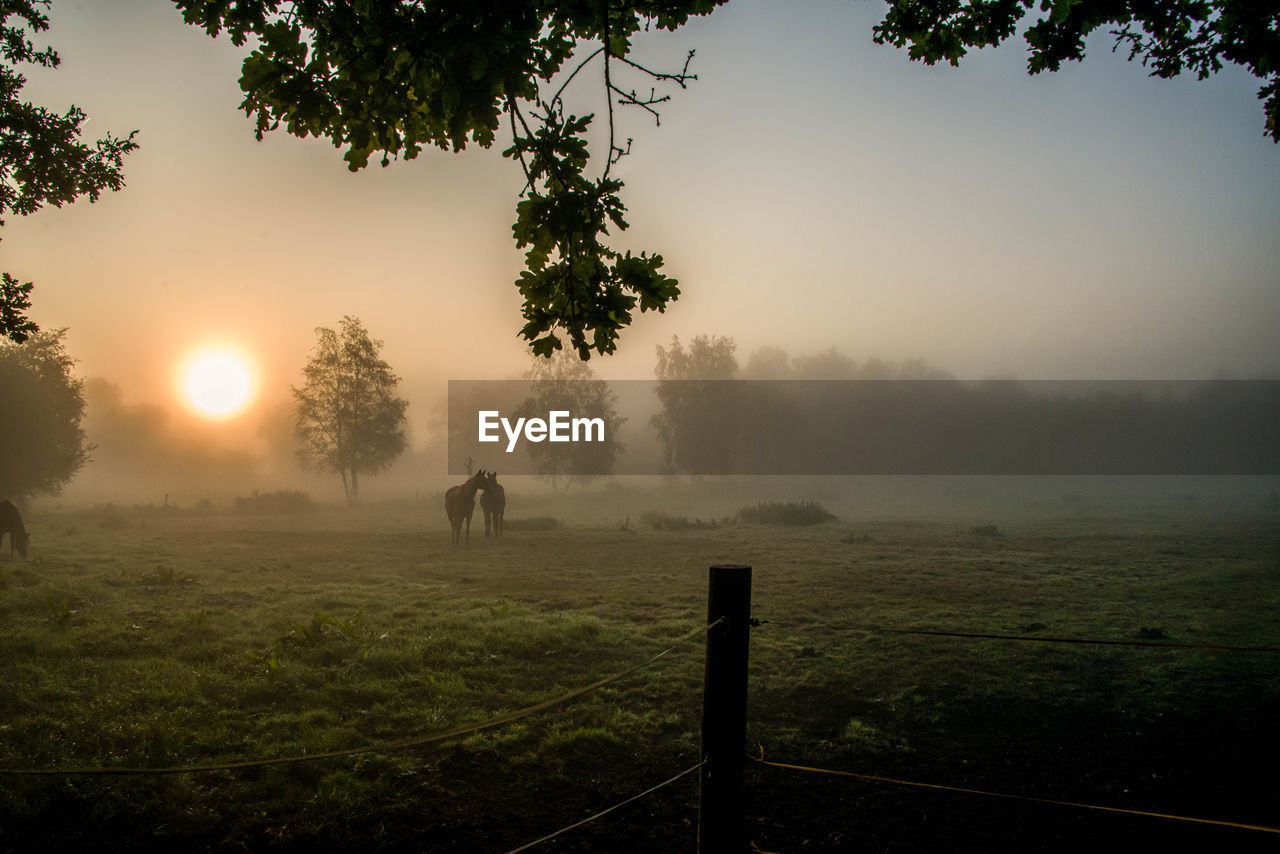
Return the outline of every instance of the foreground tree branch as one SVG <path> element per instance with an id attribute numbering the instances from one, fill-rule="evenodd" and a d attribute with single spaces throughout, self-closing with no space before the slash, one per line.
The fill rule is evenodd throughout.
<path id="1" fill-rule="evenodd" d="M 240 78 L 245 113 L 255 118 L 257 136 L 280 127 L 297 136 L 325 137 L 341 150 L 352 171 L 367 167 L 370 157 L 414 159 L 427 145 L 458 152 L 470 144 L 491 147 L 506 113 L 511 142 L 502 154 L 519 163 L 525 178 L 511 231 L 527 262 L 515 283 L 524 297 L 522 334 L 537 355 L 549 356 L 567 343 L 583 358 L 612 352 L 635 311 L 661 311 L 681 293 L 676 280 L 664 274 L 661 255 L 620 251 L 610 244 L 611 232 L 627 229 L 621 189 L 611 169 L 631 148 L 617 143 L 615 106 L 634 106 L 660 120 L 658 107 L 670 98 L 661 85 L 688 86 L 692 51 L 679 72 L 656 71 L 631 57 L 633 39 L 640 31 L 679 29 L 694 15 L 707 15 L 727 0 L 601 0 L 573 3 L 533 0 L 478 4 L 416 0 L 173 0 L 187 21 L 215 36 L 225 31 L 237 46 L 256 38 Z M 1280 6 L 1261 0 L 927 0 L 889 0 L 886 17 L 874 30 L 875 41 L 907 48 L 914 60 L 957 63 L 971 48 L 999 44 L 1016 32 L 1027 14 L 1040 17 L 1025 29 L 1032 74 L 1082 58 L 1088 34 L 1109 26 L 1119 45 L 1162 77 L 1190 70 L 1204 77 L 1231 61 L 1263 79 L 1267 133 L 1279 141 Z M 565 106 L 569 88 L 599 56 L 607 105 L 608 136 L 594 175 L 588 173 L 591 114 L 576 115 Z M 649 92 L 618 79 L 622 70 L 645 79 Z"/>
<path id="2" fill-rule="evenodd" d="M 28 215 L 48 204 L 59 207 L 84 196 L 95 202 L 104 189 L 114 191 L 123 187 L 123 157 L 137 148 L 134 131 L 126 138 L 105 137 L 88 146 L 79 138 L 86 114 L 72 105 L 61 115 L 21 99 L 26 80 L 16 69 L 25 64 L 55 69 L 61 62 L 51 46 L 38 51 L 28 35 L 48 30 L 48 18 L 41 10 L 49 7 L 49 0 L 0 0 L 0 227 L 9 213 Z M 0 336 L 21 344 L 39 328 L 24 314 L 30 306 L 31 282 L 22 284 L 5 272 L 0 290 Z"/>

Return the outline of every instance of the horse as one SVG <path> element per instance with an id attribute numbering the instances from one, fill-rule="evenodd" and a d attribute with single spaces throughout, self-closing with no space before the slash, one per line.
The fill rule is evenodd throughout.
<path id="1" fill-rule="evenodd" d="M 505 509 L 505 492 L 503 487 L 497 483 L 496 472 L 489 472 L 480 500 L 485 520 L 485 535 L 489 536 L 491 528 L 495 537 L 502 537 L 503 517 Z"/>
<path id="2" fill-rule="evenodd" d="M 451 487 L 445 492 L 445 509 L 451 525 L 451 545 L 457 546 L 462 538 L 462 527 L 465 519 L 466 525 L 466 541 L 469 546 L 469 528 L 475 505 L 475 492 L 486 485 L 486 472 L 482 469 L 462 484 Z"/>
<path id="3" fill-rule="evenodd" d="M 11 560 L 15 549 L 25 560 L 27 554 L 29 536 L 17 507 L 10 501 L 0 501 L 0 542 L 6 532 L 10 535 L 11 553 Z"/>

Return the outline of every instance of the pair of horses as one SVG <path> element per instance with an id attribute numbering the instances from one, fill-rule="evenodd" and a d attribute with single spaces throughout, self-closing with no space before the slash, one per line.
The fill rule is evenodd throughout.
<path id="1" fill-rule="evenodd" d="M 451 487 L 445 492 L 445 508 L 451 527 L 451 545 L 458 545 L 463 537 L 463 525 L 465 521 L 465 537 L 468 544 L 470 524 L 475 505 L 475 492 L 482 492 L 480 501 L 485 520 L 485 536 L 490 536 L 491 529 L 495 537 L 501 537 L 505 507 L 505 490 L 497 482 L 496 472 L 487 472 L 482 469 L 462 484 Z"/>
<path id="2" fill-rule="evenodd" d="M 16 506 L 11 501 L 0 501 L 0 542 L 2 542 L 4 534 L 10 534 L 11 558 L 15 549 L 25 560 L 27 553 L 29 535 L 25 528 L 20 514 Z"/>

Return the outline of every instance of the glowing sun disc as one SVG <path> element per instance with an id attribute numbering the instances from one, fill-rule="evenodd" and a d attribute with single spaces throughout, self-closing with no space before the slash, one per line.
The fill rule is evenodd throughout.
<path id="1" fill-rule="evenodd" d="M 249 404 L 254 392 L 254 378 L 246 358 L 232 350 L 218 349 L 201 353 L 192 358 L 181 371 L 180 385 L 187 404 L 196 412 L 206 417 L 216 419 L 228 418 L 242 411 Z"/>

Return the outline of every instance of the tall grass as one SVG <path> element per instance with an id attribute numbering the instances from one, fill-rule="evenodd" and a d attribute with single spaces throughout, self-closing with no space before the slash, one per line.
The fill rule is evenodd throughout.
<path id="1" fill-rule="evenodd" d="M 836 516 L 816 502 L 806 501 L 804 502 L 762 502 L 756 505 L 743 507 L 737 511 L 737 519 L 742 523 L 800 526 L 814 525 L 837 520 Z"/>

